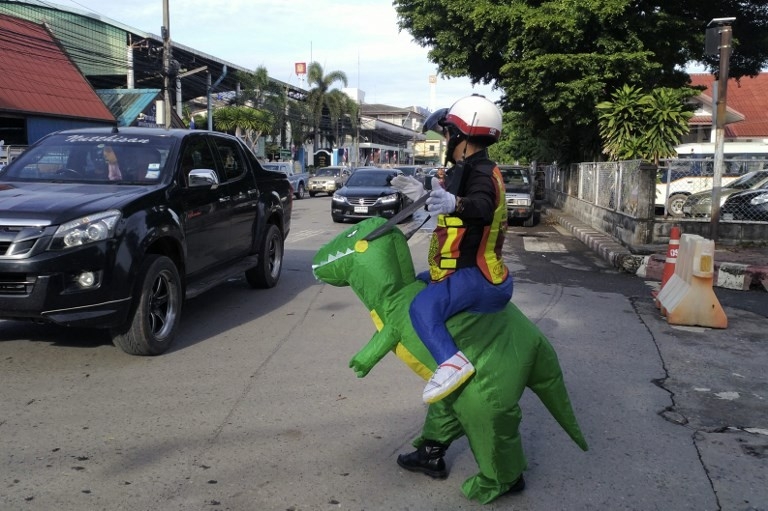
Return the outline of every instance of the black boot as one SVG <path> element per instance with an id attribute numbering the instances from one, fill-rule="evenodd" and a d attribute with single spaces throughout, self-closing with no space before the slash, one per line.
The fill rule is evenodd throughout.
<path id="1" fill-rule="evenodd" d="M 415 472 L 421 472 L 433 478 L 442 479 L 446 478 L 448 474 L 443 457 L 448 446 L 434 441 L 427 441 L 415 451 L 407 454 L 402 454 L 398 456 L 397 461 L 398 465 L 407 470 Z"/>

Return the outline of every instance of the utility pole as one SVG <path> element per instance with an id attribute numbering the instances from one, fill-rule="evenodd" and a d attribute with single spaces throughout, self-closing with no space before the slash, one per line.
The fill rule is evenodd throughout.
<path id="1" fill-rule="evenodd" d="M 718 79 L 714 86 L 716 105 L 713 122 L 715 133 L 714 167 L 712 197 L 710 232 L 710 237 L 713 241 L 717 241 L 720 212 L 720 203 L 722 178 L 724 162 L 724 147 L 727 95 L 727 88 L 732 32 L 731 23 L 736 19 L 732 17 L 711 19 L 706 34 L 706 54 L 719 54 L 719 68 Z"/>
<path id="2" fill-rule="evenodd" d="M 170 129 L 171 125 L 171 112 L 170 87 L 170 76 L 171 54 L 172 51 L 171 44 L 169 22 L 169 0 L 163 0 L 163 24 L 161 31 L 163 42 L 163 79 L 164 101 L 164 113 L 163 111 L 165 129 Z"/>

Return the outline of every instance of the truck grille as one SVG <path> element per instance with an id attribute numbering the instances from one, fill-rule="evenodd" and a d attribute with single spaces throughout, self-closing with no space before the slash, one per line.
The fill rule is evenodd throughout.
<path id="1" fill-rule="evenodd" d="M 33 226 L 0 225 L 0 258 L 10 257 L 17 258 L 21 257 L 29 253 L 40 238 L 44 232 L 44 228 Z"/>
<path id="2" fill-rule="evenodd" d="M 24 274 L 18 274 L 14 273 L 8 274 L 4 273 L 0 273 L 0 295 L 6 295 L 23 296 L 28 295 L 32 292 L 36 279 L 34 276 L 28 276 Z"/>

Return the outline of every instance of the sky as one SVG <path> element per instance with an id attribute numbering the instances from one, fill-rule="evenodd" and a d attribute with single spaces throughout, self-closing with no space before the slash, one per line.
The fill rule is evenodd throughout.
<path id="1" fill-rule="evenodd" d="M 437 77 L 434 87 L 429 84 L 429 76 L 437 74 L 437 66 L 427 60 L 428 49 L 418 45 L 407 32 L 398 32 L 396 12 L 391 0 L 168 0 L 170 35 L 172 41 L 251 70 L 264 66 L 270 77 L 299 87 L 308 88 L 307 82 L 295 74 L 295 63 L 317 61 L 325 72 L 342 71 L 348 76 L 348 87 L 365 91 L 364 103 L 379 103 L 397 107 L 420 106 L 431 110 L 450 106 L 455 100 L 473 93 L 480 93 L 494 101 L 500 99 L 501 93 L 483 84 L 473 87 L 469 79 Z M 56 0 L 52 3 L 105 17 L 139 30 L 159 35 L 163 24 L 163 0 Z M 336 82 L 333 88 L 342 88 L 343 84 Z"/>

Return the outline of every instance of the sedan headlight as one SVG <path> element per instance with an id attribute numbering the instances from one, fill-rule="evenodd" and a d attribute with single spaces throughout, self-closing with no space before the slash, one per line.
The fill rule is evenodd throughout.
<path id="1" fill-rule="evenodd" d="M 62 224 L 57 230 L 54 235 L 50 245 L 50 250 L 60 250 L 96 242 L 108 239 L 114 236 L 117 223 L 121 216 L 120 211 L 114 210 L 109 210 L 103 212 L 81 218 Z"/>
<path id="2" fill-rule="evenodd" d="M 394 193 L 383 197 L 380 197 L 378 200 L 379 203 L 384 204 L 391 203 L 399 201 L 399 197 L 397 193 Z"/>
<path id="3" fill-rule="evenodd" d="M 347 199 L 345 196 L 334 193 L 332 197 L 332 201 L 335 202 L 347 204 Z"/>
<path id="4" fill-rule="evenodd" d="M 768 203 L 768 193 L 763 193 L 765 194 L 761 194 L 754 197 L 750 200 L 750 204 L 755 205 L 759 205 L 763 204 Z"/>

